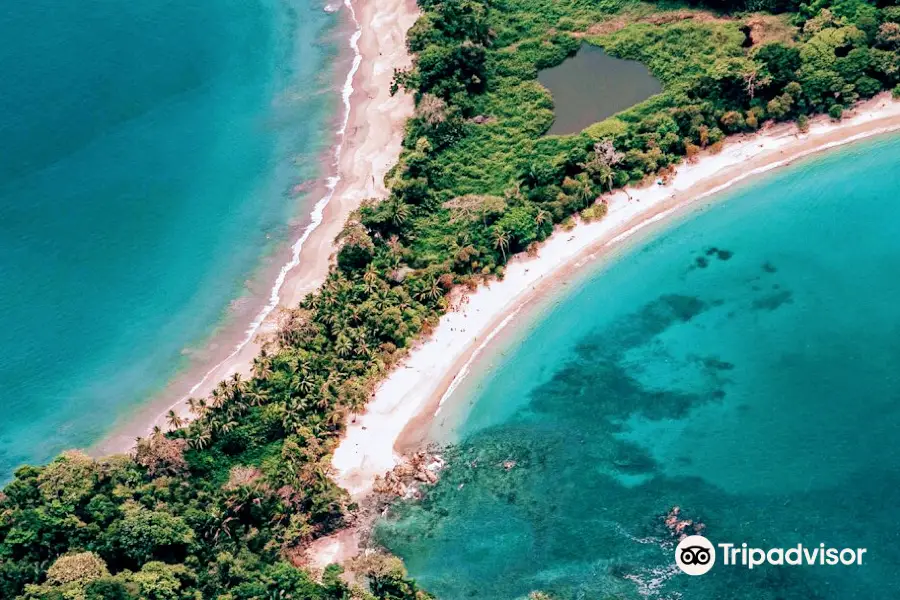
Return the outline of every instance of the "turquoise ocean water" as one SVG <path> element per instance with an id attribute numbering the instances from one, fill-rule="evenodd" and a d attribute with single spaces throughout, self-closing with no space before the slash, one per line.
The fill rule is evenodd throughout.
<path id="1" fill-rule="evenodd" d="M 658 598 L 697 600 L 890 599 L 900 597 L 900 443 L 900 171 L 900 138 L 892 137 L 854 145 L 799 163 L 742 187 L 642 239 L 559 292 L 479 361 L 480 367 L 448 402 L 465 412 L 458 424 L 443 416 L 435 423 L 433 438 L 457 442 L 442 480 L 421 502 L 401 506 L 377 527 L 378 538 L 405 559 L 411 573 L 442 599 L 520 599 L 541 589 L 561 599 Z M 868 548 L 862 567 L 763 567 L 751 571 L 718 565 L 704 577 L 683 576 L 673 569 L 673 543 L 660 518 L 676 504 L 686 516 L 704 522 L 710 539 L 765 548 L 796 545 Z"/>
<path id="2" fill-rule="evenodd" d="M 21 462 L 43 462 L 65 447 L 91 445 L 138 402 L 146 400 L 189 362 L 184 349 L 202 347 L 208 335 L 230 315 L 231 301 L 267 295 L 271 282 L 260 282 L 251 294 L 246 283 L 259 274 L 264 256 L 271 262 L 290 238 L 315 198 L 297 199 L 291 187 L 319 174 L 322 154 L 332 142 L 331 125 L 340 103 L 333 66 L 347 36 L 337 31 L 339 16 L 326 13 L 318 0 L 204 0 L 64 3 L 36 0 L 9 3 L 0 12 L 0 69 L 4 78 L 0 104 L 0 449 L 0 482 Z"/>

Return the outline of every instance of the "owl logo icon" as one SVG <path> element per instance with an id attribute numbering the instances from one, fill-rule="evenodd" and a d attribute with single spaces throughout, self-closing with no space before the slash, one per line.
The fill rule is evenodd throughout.
<path id="1" fill-rule="evenodd" d="M 689 536 L 680 541 L 675 550 L 675 560 L 678 567 L 685 573 L 693 576 L 705 574 L 715 565 L 715 549 L 712 543 L 703 536 L 693 535 L 695 536 Z"/>

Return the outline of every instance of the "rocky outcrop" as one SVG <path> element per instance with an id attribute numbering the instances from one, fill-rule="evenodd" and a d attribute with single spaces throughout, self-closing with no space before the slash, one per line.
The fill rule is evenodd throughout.
<path id="1" fill-rule="evenodd" d="M 377 477 L 372 491 L 388 500 L 395 498 L 421 498 L 420 486 L 425 485 L 434 485 L 437 481 L 439 472 L 444 465 L 443 461 L 439 455 L 426 452 L 418 452 L 408 457 L 405 457 L 400 463 L 382 477 Z"/>
<path id="2" fill-rule="evenodd" d="M 667 514 L 662 517 L 666 528 L 672 537 L 680 541 L 680 540 L 692 535 L 703 535 L 703 532 L 706 528 L 705 524 L 691 519 L 684 519 L 681 510 L 680 506 L 674 506 Z"/>

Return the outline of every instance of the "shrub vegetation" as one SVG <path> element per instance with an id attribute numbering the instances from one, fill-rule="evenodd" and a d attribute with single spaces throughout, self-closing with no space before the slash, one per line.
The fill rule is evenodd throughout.
<path id="1" fill-rule="evenodd" d="M 369 577 L 368 591 L 347 587 L 334 566 L 317 582 L 296 565 L 304 545 L 345 525 L 354 505 L 328 477 L 330 455 L 338 442 L 348 414 L 361 411 L 379 381 L 448 309 L 448 293 L 457 285 L 475 286 L 486 278 L 500 276 L 511 255 L 533 247 L 578 213 L 591 220 L 606 214 L 598 195 L 670 168 L 730 134 L 756 131 L 767 121 L 797 120 L 805 128 L 808 115 L 825 112 L 837 118 L 856 101 L 900 84 L 900 8 L 856 0 L 816 0 L 810 4 L 786 0 L 709 0 L 695 7 L 614 0 L 418 0 L 424 14 L 408 34 L 414 67 L 396 74 L 394 86 L 412 91 L 418 108 L 406 126 L 403 154 L 388 176 L 389 198 L 364 202 L 343 231 L 338 258 L 323 287 L 285 315 L 278 333 L 255 360 L 252 378 L 223 381 L 210 397 L 190 401 L 195 419 L 186 425 L 172 412 L 171 431 L 140 440 L 133 455 L 96 460 L 70 451 L 44 467 L 22 466 L 0 496 L 0 597 L 32 599 L 158 599 L 369 598 L 404 599 L 427 598 L 391 559 L 361 561 L 357 569 Z M 551 95 L 536 81 L 537 70 L 560 63 L 583 43 L 597 44 L 615 56 L 643 61 L 664 84 L 664 92 L 576 135 L 544 137 L 553 119 Z"/>

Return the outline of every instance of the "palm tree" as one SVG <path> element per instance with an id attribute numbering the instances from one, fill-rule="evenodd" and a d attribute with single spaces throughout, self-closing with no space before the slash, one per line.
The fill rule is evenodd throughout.
<path id="1" fill-rule="evenodd" d="M 302 370 L 296 375 L 300 375 L 292 378 L 290 386 L 292 390 L 302 394 L 307 394 L 311 392 L 314 387 L 313 380 L 308 371 Z"/>
<path id="2" fill-rule="evenodd" d="M 595 198 L 593 186 L 589 178 L 584 174 L 580 174 L 577 179 L 578 185 L 576 189 L 576 196 L 585 207 L 589 207 Z"/>
<path id="3" fill-rule="evenodd" d="M 230 420 L 219 425 L 219 429 L 224 433 L 228 433 L 236 427 L 238 426 L 238 423 L 232 420 Z"/>
<path id="4" fill-rule="evenodd" d="M 377 310 L 382 311 L 387 307 L 388 307 L 392 304 L 390 292 L 384 291 L 374 296 L 373 301 L 374 305 Z"/>
<path id="5" fill-rule="evenodd" d="M 197 398 L 191 397 L 187 400 L 187 405 L 189 410 L 193 415 L 197 416 L 201 416 L 200 402 Z"/>
<path id="6" fill-rule="evenodd" d="M 283 424 L 286 430 L 291 431 L 295 431 L 303 425 L 303 415 L 306 409 L 297 405 L 290 404 L 287 408 L 286 412 L 283 418 Z"/>
<path id="7" fill-rule="evenodd" d="M 320 386 L 318 399 L 317 400 L 316 405 L 320 410 L 324 411 L 333 404 L 334 397 L 334 393 L 332 389 L 332 385 L 334 381 L 333 375 L 329 375 L 329 378 Z"/>
<path id="8" fill-rule="evenodd" d="M 608 140 L 595 144 L 592 159 L 584 163 L 580 164 L 590 178 L 604 186 L 611 191 L 613 187 L 615 174 L 614 167 L 621 162 L 624 157 L 621 153 L 617 152 L 612 142 Z"/>
<path id="9" fill-rule="evenodd" d="M 264 378 L 272 374 L 271 360 L 266 348 L 262 347 L 259 354 L 253 359 L 253 376 L 260 378 Z"/>
<path id="10" fill-rule="evenodd" d="M 194 449 L 200 450 L 208 446 L 211 439 L 211 435 L 208 429 L 204 429 L 188 440 L 188 445 Z"/>
<path id="11" fill-rule="evenodd" d="M 440 285 L 440 281 L 438 277 L 434 277 L 431 281 L 429 287 L 427 291 L 428 296 L 433 300 L 438 300 L 443 294 L 443 290 Z"/>
<path id="12" fill-rule="evenodd" d="M 234 373 L 231 379 L 226 382 L 228 404 L 236 409 L 237 411 L 242 412 L 248 407 L 244 397 L 247 386 L 239 373 Z"/>
<path id="13" fill-rule="evenodd" d="M 333 326 L 337 320 L 337 315 L 335 311 L 330 309 L 323 312 L 325 313 L 321 315 L 320 319 L 323 324 Z"/>
<path id="14" fill-rule="evenodd" d="M 326 421 L 330 426 L 335 427 L 341 424 L 345 420 L 346 416 L 344 410 L 336 410 L 330 412 L 327 417 Z M 351 407 L 351 412 L 359 412 Z"/>
<path id="15" fill-rule="evenodd" d="M 396 199 L 386 204 L 386 207 L 391 218 L 391 222 L 396 226 L 400 226 L 407 220 L 411 213 L 411 209 L 408 204 L 400 200 Z"/>
<path id="16" fill-rule="evenodd" d="M 212 408 L 217 409 L 221 408 L 226 401 L 224 386 L 224 382 L 220 382 L 218 386 L 211 392 L 211 404 Z"/>
<path id="17" fill-rule="evenodd" d="M 307 369 L 300 369 L 300 378 L 297 382 L 297 391 L 306 394 L 311 393 L 316 386 L 315 380 Z"/>
<path id="18" fill-rule="evenodd" d="M 364 335 L 361 335 L 356 343 L 356 354 L 359 356 L 368 358 L 368 356 L 370 353 L 370 349 L 367 343 Z"/>
<path id="19" fill-rule="evenodd" d="M 254 387 L 246 393 L 247 398 L 250 405 L 258 407 L 263 405 L 266 401 L 267 397 L 266 393 L 258 388 Z"/>
<path id="20" fill-rule="evenodd" d="M 370 295 L 377 289 L 377 284 L 379 279 L 378 272 L 373 263 L 369 263 L 363 276 L 364 286 L 364 291 Z"/>
<path id="21" fill-rule="evenodd" d="M 607 167 L 600 175 L 601 183 L 606 185 L 609 191 L 612 191 L 614 183 L 614 172 L 612 168 Z"/>
<path id="22" fill-rule="evenodd" d="M 550 213 L 544 210 L 539 208 L 535 216 L 535 220 L 536 224 L 540 227 L 542 225 L 546 222 L 550 220 Z"/>
<path id="23" fill-rule="evenodd" d="M 342 357 L 348 356 L 352 351 L 352 347 L 350 339 L 342 333 L 339 334 L 335 343 L 335 349 L 338 355 Z"/>
<path id="24" fill-rule="evenodd" d="M 170 409 L 166 416 L 167 422 L 171 429 L 177 429 L 181 428 L 184 424 L 184 420 L 179 416 L 175 412 L 175 411 Z"/>
<path id="25" fill-rule="evenodd" d="M 506 260 L 506 252 L 509 247 L 510 237 L 507 232 L 495 227 L 493 231 L 493 236 L 494 246 L 499 249 L 500 249 L 505 263 Z"/>
<path id="26" fill-rule="evenodd" d="M 538 163 L 535 161 L 530 163 L 526 171 L 521 178 L 524 183 L 531 188 L 536 188 L 540 186 L 542 177 L 539 171 Z"/>
<path id="27" fill-rule="evenodd" d="M 346 296 L 353 291 L 353 284 L 349 280 L 342 276 L 340 276 L 336 281 L 335 289 L 341 305 L 346 304 Z"/>
<path id="28" fill-rule="evenodd" d="M 310 404 L 310 395 L 307 394 L 302 396 L 291 396 L 287 404 L 287 408 L 288 412 L 305 412 L 308 408 Z"/>

